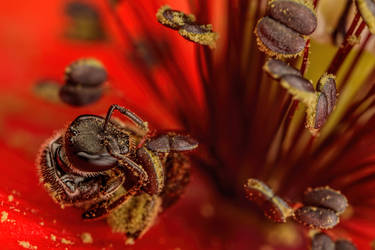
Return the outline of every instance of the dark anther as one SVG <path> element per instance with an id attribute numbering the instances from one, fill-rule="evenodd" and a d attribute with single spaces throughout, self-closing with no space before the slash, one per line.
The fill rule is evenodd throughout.
<path id="1" fill-rule="evenodd" d="M 287 217 L 293 216 L 293 210 L 284 200 L 277 196 L 275 196 L 273 192 L 266 184 L 259 180 L 255 179 L 248 179 L 246 184 L 244 185 L 244 189 L 246 193 L 248 199 L 252 201 L 262 208 L 266 217 L 270 219 L 275 222 L 286 222 Z"/>
<path id="2" fill-rule="evenodd" d="M 66 4 L 65 9 L 65 14 L 69 17 L 69 21 L 67 25 L 66 36 L 71 39 L 89 41 L 103 41 L 106 37 L 99 11 L 93 4 L 86 3 L 81 1 L 71 1 Z"/>
<path id="3" fill-rule="evenodd" d="M 95 102 L 100 99 L 103 93 L 103 89 L 102 85 L 107 79 L 107 73 L 104 67 L 98 60 L 94 59 L 81 59 L 74 62 L 66 68 L 65 77 L 65 85 L 61 88 L 59 93 L 60 97 L 64 102 L 74 106 L 82 106 L 90 104 Z"/>
<path id="4" fill-rule="evenodd" d="M 317 26 L 317 19 L 316 15 L 313 10 L 312 6 L 309 7 L 304 4 L 295 1 L 287 0 L 276 0 L 269 3 L 268 10 L 269 16 L 281 23 L 301 34 L 305 35 L 309 35 L 314 32 Z"/>
<path id="5" fill-rule="evenodd" d="M 88 4 L 78 1 L 72 1 L 74 2 L 69 2 L 65 7 L 65 13 L 69 16 L 73 18 L 82 18 L 82 17 L 98 19 L 99 16 L 97 10 L 92 6 Z"/>
<path id="6" fill-rule="evenodd" d="M 95 59 L 90 58 L 88 59 L 81 59 L 74 62 L 67 67 L 65 73 L 65 78 L 66 84 L 71 85 L 81 85 L 85 87 L 95 87 L 104 83 L 107 79 L 107 71 L 103 66 L 101 62 Z"/>
<path id="7" fill-rule="evenodd" d="M 305 39 L 295 31 L 280 23 L 269 17 L 264 17 L 260 19 L 257 25 L 255 33 L 257 36 L 258 45 L 260 50 L 271 56 L 280 57 L 291 57 L 298 56 L 303 50 L 305 46 Z"/>
<path id="8" fill-rule="evenodd" d="M 340 214 L 344 212 L 348 205 L 348 202 L 345 196 L 338 191 L 332 189 L 328 187 L 318 187 L 320 188 L 315 188 L 313 189 L 309 188 L 305 193 L 303 201 L 305 205 L 317 206 L 326 208 L 334 210 L 337 214 Z"/>
<path id="9" fill-rule="evenodd" d="M 323 229 L 327 229 L 332 228 L 338 224 L 339 222 L 339 218 L 333 210 L 319 207 L 309 206 L 304 206 L 294 211 L 296 212 L 295 213 L 295 218 L 297 222 L 306 226 L 308 226 L 312 228 Z"/>
<path id="10" fill-rule="evenodd" d="M 317 101 L 315 117 L 315 121 L 314 128 L 319 129 L 323 126 L 327 119 L 328 115 L 327 108 L 328 110 L 328 104 L 326 96 L 322 93 L 318 93 L 317 96 L 318 100 Z"/>
<path id="11" fill-rule="evenodd" d="M 206 45 L 210 47 L 210 48 L 214 48 L 218 37 L 216 33 L 212 31 L 212 25 L 208 24 L 206 25 L 196 24 L 194 15 L 187 15 L 182 12 L 177 10 L 173 10 L 168 6 L 162 6 L 156 14 L 157 20 L 166 27 L 171 28 L 178 31 L 181 36 L 188 40 L 202 45 Z"/>
<path id="12" fill-rule="evenodd" d="M 306 79 L 296 75 L 287 75 L 283 77 L 282 78 L 282 83 L 286 84 L 291 88 L 301 91 L 314 93 L 315 91 L 311 82 Z"/>
<path id="13" fill-rule="evenodd" d="M 275 79 L 279 79 L 287 75 L 292 75 L 301 76 L 301 72 L 296 69 L 292 67 L 288 64 L 282 61 L 274 59 L 269 59 L 265 64 L 263 68 L 263 69 Z"/>
<path id="14" fill-rule="evenodd" d="M 156 15 L 157 19 L 159 22 L 167 27 L 177 30 L 183 26 L 188 23 L 194 23 L 195 19 L 194 15 L 186 15 L 186 14 L 182 12 L 177 10 L 173 10 L 168 6 L 162 6 L 158 11 Z"/>
<path id="15" fill-rule="evenodd" d="M 351 242 L 347 240 L 337 240 L 335 244 L 335 250 L 357 250 L 357 247 Z"/>
<path id="16" fill-rule="evenodd" d="M 330 74 L 324 74 L 319 80 L 317 86 L 317 90 L 323 93 L 326 97 L 328 104 L 327 110 L 328 114 L 329 115 L 333 110 L 336 104 L 337 95 L 336 82 L 336 78 L 334 75 Z"/>
<path id="17" fill-rule="evenodd" d="M 327 234 L 323 233 L 318 233 L 314 235 L 312 239 L 311 250 L 335 250 L 335 244 L 333 241 Z"/>

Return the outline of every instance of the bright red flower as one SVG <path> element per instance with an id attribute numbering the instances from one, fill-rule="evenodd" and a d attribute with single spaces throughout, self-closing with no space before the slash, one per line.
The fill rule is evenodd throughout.
<path id="1" fill-rule="evenodd" d="M 342 222 L 328 233 L 333 237 L 350 239 L 361 249 L 366 249 L 375 237 L 374 196 L 373 188 L 375 183 L 373 159 L 374 141 L 373 91 L 374 57 L 364 52 L 366 43 L 349 58 L 344 66 L 336 62 L 332 64 L 332 73 L 338 71 L 337 80 L 340 94 L 337 106 L 317 139 L 304 128 L 303 109 L 293 102 L 289 94 L 262 71 L 266 56 L 258 50 L 253 32 L 257 20 L 264 15 L 267 1 L 119 1 L 113 10 L 103 1 L 82 1 L 94 6 L 99 12 L 101 33 L 97 40 L 86 34 L 78 38 L 72 30 L 72 21 L 64 12 L 67 1 L 37 1 L 18 4 L 7 1 L 1 9 L 0 24 L 0 100 L 0 155 L 3 160 L 0 190 L 0 241 L 4 249 L 26 248 L 35 249 L 124 249 L 124 235 L 112 233 L 105 221 L 83 222 L 80 216 L 82 211 L 76 208 L 61 208 L 54 203 L 39 183 L 34 162 L 41 144 L 78 115 L 86 113 L 103 114 L 113 102 L 129 107 L 156 128 L 184 128 L 200 141 L 200 150 L 191 156 L 194 162 L 193 178 L 182 199 L 173 207 L 161 215 L 149 232 L 129 249 L 304 249 L 310 244 L 307 229 L 292 222 L 278 225 L 265 220 L 261 212 L 246 200 L 242 188 L 244 181 L 250 177 L 260 179 L 269 184 L 279 196 L 293 203 L 299 203 L 306 188 L 329 185 L 345 194 L 351 206 L 342 218 Z M 37 82 L 45 78 L 63 82 L 63 69 L 72 61 L 84 57 L 94 57 L 102 61 L 109 73 L 110 88 L 99 102 L 85 108 L 73 108 L 62 103 L 52 95 L 41 97 Z M 157 22 L 154 14 L 163 3 L 186 13 L 194 13 L 200 23 L 211 23 L 220 36 L 215 50 L 191 43 Z M 323 74 L 333 58 L 333 49 L 312 41 L 310 64 L 306 77 L 316 80 Z"/>

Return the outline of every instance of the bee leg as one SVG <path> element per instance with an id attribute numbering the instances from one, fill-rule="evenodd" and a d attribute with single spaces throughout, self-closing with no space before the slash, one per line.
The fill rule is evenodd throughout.
<path id="1" fill-rule="evenodd" d="M 136 184 L 131 187 L 126 193 L 118 198 L 114 201 L 108 200 L 103 201 L 93 205 L 87 210 L 82 214 L 82 218 L 90 220 L 93 219 L 98 219 L 108 215 L 109 212 L 124 203 L 130 198 L 135 195 L 142 186 L 146 183 L 148 179 L 148 175 L 143 169 L 143 168 L 129 158 L 118 153 L 113 151 L 110 146 L 107 146 L 108 152 L 125 164 L 119 165 L 125 170 L 129 170 L 133 175 L 137 177 L 138 180 Z"/>
<path id="2" fill-rule="evenodd" d="M 104 126 L 103 129 L 105 133 L 107 126 L 107 125 L 111 117 L 114 110 L 118 110 L 119 112 L 127 117 L 138 126 L 140 127 L 146 131 L 148 131 L 148 126 L 147 122 L 145 122 L 133 112 L 118 105 L 114 104 L 112 105 L 111 105 L 107 113 L 105 120 Z"/>
<path id="3" fill-rule="evenodd" d="M 132 188 L 123 195 L 118 198 L 114 201 L 110 200 L 104 200 L 91 206 L 91 207 L 82 214 L 82 218 L 86 220 L 93 220 L 102 218 L 106 216 L 114 209 L 118 207 L 127 201 L 133 196 L 137 193 L 136 188 Z"/>
<path id="4" fill-rule="evenodd" d="M 177 153 L 173 153 L 168 155 L 167 160 L 165 166 L 166 170 L 165 179 L 166 177 L 165 185 L 162 192 L 160 196 L 162 199 L 162 206 L 163 210 L 164 210 L 174 204 L 180 197 L 183 193 L 190 179 L 191 163 L 189 160 L 189 158 L 182 154 Z"/>
<path id="5" fill-rule="evenodd" d="M 146 148 L 155 152 L 161 153 L 176 152 L 190 151 L 198 147 L 198 142 L 194 139 L 187 135 L 180 134 L 170 131 L 172 132 L 168 132 L 151 137 L 145 144 Z"/>
<path id="6" fill-rule="evenodd" d="M 110 178 L 107 182 L 106 180 L 100 191 L 100 197 L 103 199 L 108 199 L 111 194 L 112 194 L 119 189 L 124 182 L 125 181 L 125 177 L 123 173 L 122 172 L 119 176 Z"/>

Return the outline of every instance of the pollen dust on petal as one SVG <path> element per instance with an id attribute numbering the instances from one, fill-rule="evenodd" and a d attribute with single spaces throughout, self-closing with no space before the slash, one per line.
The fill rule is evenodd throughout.
<path id="1" fill-rule="evenodd" d="M 61 241 L 62 244 L 71 245 L 73 245 L 75 243 L 71 241 L 64 238 L 62 238 Z"/>
<path id="2" fill-rule="evenodd" d="M 31 245 L 29 242 L 25 241 L 18 241 L 18 244 L 22 247 L 28 249 L 38 249 L 38 247 L 36 246 Z"/>
<path id="3" fill-rule="evenodd" d="M 12 195 L 8 195 L 8 201 L 11 202 L 14 200 L 14 196 Z"/>
<path id="4" fill-rule="evenodd" d="M 1 223 L 5 222 L 6 221 L 8 217 L 8 213 L 4 211 L 2 211 L 1 214 L 2 214 L 1 219 Z"/>
<path id="5" fill-rule="evenodd" d="M 90 244 L 93 243 L 93 239 L 90 233 L 86 232 L 85 232 L 81 234 L 81 238 L 82 242 L 86 244 Z"/>

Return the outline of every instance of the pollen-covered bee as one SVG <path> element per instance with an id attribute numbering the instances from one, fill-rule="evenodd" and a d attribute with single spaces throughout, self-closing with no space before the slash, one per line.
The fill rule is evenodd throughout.
<path id="1" fill-rule="evenodd" d="M 86 209 L 81 218 L 91 220 L 106 217 L 113 230 L 127 234 L 127 243 L 131 243 L 142 235 L 152 225 L 157 214 L 175 202 L 179 197 L 188 182 L 190 173 L 190 166 L 188 157 L 183 154 L 197 148 L 198 143 L 188 135 L 171 131 L 161 132 L 149 132 L 148 124 L 132 112 L 118 105 L 111 105 L 105 118 L 100 116 L 92 115 L 82 115 L 76 118 L 69 126 L 43 145 L 37 163 L 40 181 L 54 200 L 62 206 L 77 206 Z M 135 125 L 111 119 L 112 113 L 117 110 L 135 124 Z"/>

